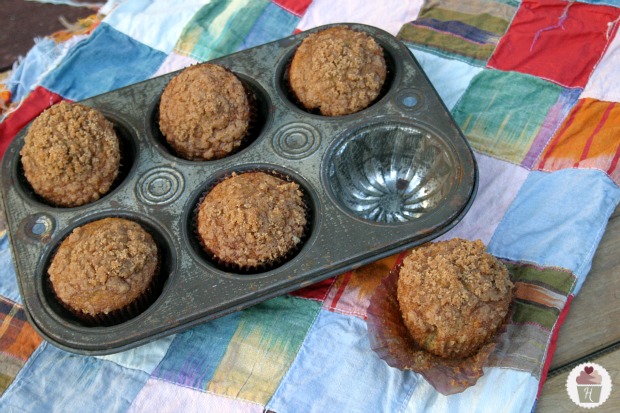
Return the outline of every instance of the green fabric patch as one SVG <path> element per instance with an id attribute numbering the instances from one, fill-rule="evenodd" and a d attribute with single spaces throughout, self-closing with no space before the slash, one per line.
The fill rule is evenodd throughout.
<path id="1" fill-rule="evenodd" d="M 499 35 L 503 35 L 508 26 L 509 22 L 500 17 L 497 17 L 485 12 L 481 12 L 480 14 L 469 14 L 456 11 L 439 8 L 432 9 L 423 11 L 418 17 L 418 19 L 436 19 L 442 21 L 458 21 L 467 25 Z"/>
<path id="2" fill-rule="evenodd" d="M 530 324 L 536 324 L 550 331 L 553 329 L 559 315 L 559 312 L 555 309 L 525 302 L 518 300 L 514 300 L 514 312 L 511 320 L 515 323 Z"/>
<path id="3" fill-rule="evenodd" d="M 13 381 L 15 377 L 19 372 L 22 368 L 25 362 L 9 355 L 0 353 L 0 397 Z"/>
<path id="4" fill-rule="evenodd" d="M 499 41 L 506 31 L 517 9 L 514 5 L 500 2 L 475 0 L 464 2 L 457 0 L 426 0 L 416 20 L 404 25 L 397 35 L 401 40 L 418 48 L 444 56 L 462 60 L 477 66 L 484 66 L 494 52 Z"/>
<path id="5" fill-rule="evenodd" d="M 473 78 L 467 90 L 453 109 L 452 114 L 473 147 L 478 151 L 518 164 L 523 161 L 542 126 L 549 111 L 558 100 L 563 88 L 545 80 L 533 76 L 512 72 L 485 69 Z"/>
<path id="6" fill-rule="evenodd" d="M 292 363 L 321 307 L 321 303 L 289 296 L 282 296 L 259 304 L 242 312 L 238 326 L 212 379 L 208 385 L 206 390 L 222 395 L 239 398 L 265 405 L 270 400 L 284 375 Z"/>
<path id="7" fill-rule="evenodd" d="M 246 0 L 240 1 L 227 0 L 223 1 L 214 1 L 207 4 L 200 9 L 184 29 L 175 48 L 178 53 L 189 56 L 199 61 L 206 61 L 230 54 L 239 50 L 254 25 L 265 9 L 271 2 L 267 0 Z"/>
<path id="8" fill-rule="evenodd" d="M 414 26 L 409 24 L 402 27 L 398 35 L 401 40 L 416 45 L 424 45 L 423 50 L 429 50 L 449 57 L 453 54 L 461 55 L 469 62 L 479 66 L 487 61 L 496 48 L 496 44 L 488 45 L 479 45 L 454 36 L 430 30 L 421 29 L 419 26 Z"/>
<path id="9" fill-rule="evenodd" d="M 568 296 L 574 285 L 576 278 L 570 271 L 558 268 L 545 267 L 543 268 L 527 265 L 504 262 L 510 274 L 513 281 L 528 282 L 534 284 L 541 285 L 557 293 Z"/>

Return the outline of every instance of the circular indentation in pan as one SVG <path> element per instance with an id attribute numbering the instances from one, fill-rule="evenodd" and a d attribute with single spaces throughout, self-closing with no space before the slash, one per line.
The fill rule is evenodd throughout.
<path id="1" fill-rule="evenodd" d="M 184 215 L 184 219 L 186 223 L 185 234 L 190 249 L 197 260 L 208 266 L 229 274 L 248 275 L 263 274 L 278 268 L 293 260 L 302 250 L 310 237 L 314 226 L 315 210 L 315 204 L 308 185 L 303 178 L 292 172 L 279 167 L 260 165 L 246 165 L 233 169 L 221 171 L 207 181 L 191 196 Z M 197 229 L 196 218 L 201 202 L 208 192 L 216 185 L 232 175 L 233 173 L 242 174 L 248 172 L 263 172 L 291 182 L 297 183 L 301 192 L 306 214 L 306 226 L 300 242 L 284 257 L 273 264 L 260 266 L 253 268 L 240 268 L 235 265 L 224 264 L 211 255 L 204 249 L 199 237 Z"/>
<path id="2" fill-rule="evenodd" d="M 289 81 L 289 71 L 290 65 L 296 50 L 296 48 L 291 49 L 280 62 L 276 69 L 276 82 L 278 93 L 287 104 L 294 109 L 303 111 L 304 113 L 319 116 L 325 119 L 341 119 L 343 116 L 337 116 L 331 117 L 321 115 L 318 109 L 308 110 L 299 101 L 291 89 Z M 385 97 L 397 82 L 396 79 L 400 77 L 401 64 L 394 57 L 397 53 L 391 46 L 378 38 L 374 38 L 382 48 L 387 69 L 386 78 L 379 94 L 375 100 L 367 107 L 355 113 L 344 116 L 351 116 L 358 114 L 367 110 L 375 105 Z"/>
<path id="3" fill-rule="evenodd" d="M 13 164 L 12 174 L 15 178 L 16 187 L 23 197 L 38 203 L 61 209 L 62 208 L 74 209 L 84 207 L 100 201 L 108 196 L 118 188 L 129 174 L 135 162 L 137 152 L 135 139 L 129 126 L 122 120 L 105 112 L 102 112 L 107 119 L 113 123 L 114 129 L 119 139 L 119 147 L 121 156 L 119 172 L 117 177 L 107 193 L 98 200 L 92 202 L 78 207 L 62 207 L 52 204 L 36 193 L 28 181 L 25 176 L 20 154 L 16 151 L 16 158 Z"/>
<path id="4" fill-rule="evenodd" d="M 450 148 L 440 136 L 417 124 L 403 121 L 385 121 L 360 128 L 346 135 L 334 148 L 327 159 L 325 177 L 330 194 L 342 209 L 353 216 L 369 221 L 386 224 L 407 222 L 418 219 L 432 212 L 443 203 L 448 193 L 452 190 L 458 170 Z"/>
<path id="5" fill-rule="evenodd" d="M 290 159 L 301 159 L 310 156 L 317 150 L 320 145 L 321 139 L 320 133 L 316 128 L 309 124 L 302 122 L 293 122 L 282 126 L 275 132 L 272 144 L 276 153 L 283 157 Z"/>
<path id="6" fill-rule="evenodd" d="M 136 191 L 140 199 L 145 203 L 151 205 L 166 205 L 175 201 L 182 193 L 184 188 L 185 182 L 183 175 L 175 169 L 167 167 L 156 167 L 149 170 L 143 175 L 139 179 L 136 187 Z"/>
<path id="7" fill-rule="evenodd" d="M 271 116 L 271 103 L 267 92 L 254 80 L 242 74 L 235 72 L 234 74 L 241 80 L 245 88 L 250 92 L 253 97 L 254 112 L 252 118 L 248 135 L 243 140 L 241 146 L 237 148 L 225 157 L 229 157 L 242 151 L 252 145 L 258 138 L 270 120 Z M 147 112 L 146 117 L 146 129 L 155 144 L 160 150 L 177 158 L 189 162 L 211 162 L 202 160 L 194 161 L 186 160 L 179 156 L 171 145 L 167 141 L 165 137 L 162 133 L 159 126 L 159 107 L 162 94 L 152 103 Z"/>
<path id="8" fill-rule="evenodd" d="M 61 232 L 50 247 L 45 251 L 42 259 L 37 269 L 38 285 L 38 291 L 41 301 L 48 312 L 61 321 L 75 326 L 96 327 L 106 327 L 123 324 L 149 310 L 164 293 L 171 281 L 170 276 L 174 273 L 176 266 L 176 253 L 169 235 L 158 223 L 144 216 L 126 213 L 102 213 L 76 221 Z M 114 321 L 109 320 L 102 324 L 95 325 L 90 321 L 81 318 L 73 314 L 61 304 L 52 289 L 47 272 L 56 251 L 64 239 L 70 235 L 75 229 L 88 223 L 110 217 L 122 218 L 139 223 L 153 238 L 158 247 L 159 257 L 159 268 L 156 278 L 150 288 L 153 299 L 146 303 L 137 303 L 130 308 L 123 310 Z"/>

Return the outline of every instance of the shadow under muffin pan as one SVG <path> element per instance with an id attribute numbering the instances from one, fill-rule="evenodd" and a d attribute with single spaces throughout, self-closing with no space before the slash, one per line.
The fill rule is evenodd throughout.
<path id="1" fill-rule="evenodd" d="M 214 60 L 238 75 L 256 93 L 259 120 L 256 132 L 246 146 L 228 157 L 211 161 L 190 161 L 179 158 L 167 148 L 157 124 L 157 104 L 166 85 L 180 70 L 79 102 L 98 109 L 118 126 L 123 143 L 124 170 L 112 191 L 93 203 L 74 208 L 57 208 L 36 197 L 24 178 L 19 155 L 28 127 L 15 136 L 2 161 L 2 196 L 20 293 L 31 324 L 46 340 L 63 349 L 82 354 L 109 354 L 134 347 L 337 275 L 436 238 L 457 224 L 471 206 L 477 190 L 478 178 L 476 162 L 468 143 L 410 51 L 390 34 L 373 27 L 355 24 L 335 24 L 320 27 L 276 41 Z M 113 326 L 88 326 L 67 314 L 46 285 L 48 265 L 57 246 L 74 228 L 103 217 L 123 217 L 140 223 L 155 237 L 164 257 L 161 276 L 164 284 L 157 300 L 139 315 Z M 201 195 L 219 178 L 252 170 L 259 170 L 287 177 L 301 186 L 309 211 L 308 235 L 298 252 L 280 265 L 249 274 L 231 271 L 216 265 L 204 255 L 192 229 L 194 213 Z M 306 35 L 336 25 L 346 26 L 369 34 L 383 47 L 389 71 L 384 93 L 371 106 L 355 114 L 330 118 L 304 111 L 290 98 L 284 78 L 289 59 Z"/>

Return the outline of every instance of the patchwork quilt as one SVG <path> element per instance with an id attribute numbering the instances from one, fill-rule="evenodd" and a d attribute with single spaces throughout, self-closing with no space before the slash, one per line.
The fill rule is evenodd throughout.
<path id="1" fill-rule="evenodd" d="M 0 124 L 0 155 L 19 130 L 49 106 L 62 100 L 77 101 L 328 23 L 353 22 L 374 25 L 398 37 L 409 48 L 430 79 L 474 150 L 480 181 L 477 197 L 463 221 L 439 238 L 482 239 L 490 252 L 505 262 L 516 285 L 515 309 L 501 344 L 495 349 L 479 383 L 458 394 L 445 396 L 437 392 L 422 376 L 390 367 L 371 350 L 365 318 L 370 295 L 396 262 L 396 255 L 130 350 L 106 356 L 81 356 L 60 349 L 40 338 L 29 322 L 20 296 L 6 228 L 0 227 L 0 412 L 13 412 L 408 412 L 533 411 L 550 365 L 559 329 L 572 300 L 586 281 L 597 246 L 620 199 L 620 38 L 617 34 L 620 17 L 620 0 L 563 1 L 559 0 L 362 0 L 190 0 L 176 3 L 163 0 L 107 1 L 82 28 L 38 40 L 5 82 L 3 98 L 9 105 Z"/>

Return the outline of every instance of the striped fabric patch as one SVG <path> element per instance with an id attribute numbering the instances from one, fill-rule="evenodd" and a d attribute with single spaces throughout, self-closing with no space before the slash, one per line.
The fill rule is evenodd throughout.
<path id="1" fill-rule="evenodd" d="M 274 4 L 269 4 L 258 18 L 250 31 L 238 49 L 242 50 L 257 46 L 289 36 L 293 34 L 301 18 L 294 15 Z"/>
<path id="2" fill-rule="evenodd" d="M 540 157 L 536 167 L 541 170 L 550 171 L 573 167 L 578 168 L 592 168 L 604 171 L 618 184 L 620 184 L 620 169 L 618 165 L 620 158 L 620 104 L 616 102 L 605 102 L 589 98 L 580 100 L 567 117 Z"/>
<path id="3" fill-rule="evenodd" d="M 37 347 L 42 342 L 42 338 L 37 334 L 27 320 L 23 307 L 0 296 L 0 397 L 12 382 L 17 374 Z"/>
<path id="4" fill-rule="evenodd" d="M 527 264 L 504 261 L 515 284 L 515 298 L 513 302 L 513 314 L 502 341 L 490 357 L 489 365 L 508 368 L 531 372 L 535 377 L 540 378 L 548 344 L 552 331 L 558 320 L 559 316 L 567 301 L 568 296 L 576 280 L 575 276 L 568 271 L 559 268 L 539 267 Z"/>
<path id="5" fill-rule="evenodd" d="M 175 47 L 176 52 L 193 58 L 199 61 L 206 61 L 232 53 L 240 49 L 244 41 L 263 12 L 270 4 L 270 0 L 224 0 L 210 3 L 202 7 L 194 16 L 184 29 Z"/>
<path id="6" fill-rule="evenodd" d="M 550 136 L 556 125 L 563 120 L 556 116 L 549 119 L 548 115 L 554 106 L 570 104 L 570 99 L 564 99 L 564 88 L 539 78 L 514 72 L 506 72 L 489 69 L 485 69 L 473 78 L 467 90 L 452 111 L 455 119 L 473 147 L 480 152 L 520 165 L 526 158 L 534 142 L 545 138 L 538 136 L 541 132 Z M 556 107 L 555 111 L 563 112 Z"/>
<path id="7" fill-rule="evenodd" d="M 426 2 L 416 20 L 405 25 L 397 35 L 400 39 L 414 44 L 430 51 L 464 60 L 478 66 L 484 66 L 493 53 L 502 36 L 507 29 L 513 16 L 516 12 L 516 6 L 493 1 L 472 1 L 464 2 L 457 0 L 431 0 Z"/>
<path id="8" fill-rule="evenodd" d="M 284 296 L 260 304 L 242 313 L 238 326 L 212 378 L 207 387 L 207 391 L 226 396 L 245 400 L 265 405 L 272 396 L 292 363 L 310 327 L 314 321 L 320 309 L 319 305 L 313 301 Z"/>
<path id="9" fill-rule="evenodd" d="M 370 298 L 374 291 L 378 286 L 383 278 L 385 278 L 393 267 L 399 256 L 399 253 L 348 272 L 337 277 L 327 295 L 323 304 L 323 308 L 343 314 L 351 315 L 366 319 L 366 313 Z"/>
<path id="10" fill-rule="evenodd" d="M 321 305 L 314 301 L 288 296 L 282 296 L 204 324 L 177 335 L 168 352 L 152 375 L 156 378 L 191 388 L 208 391 L 223 396 L 240 399 L 264 405 L 271 397 L 295 357 L 308 330 L 314 321 Z"/>

